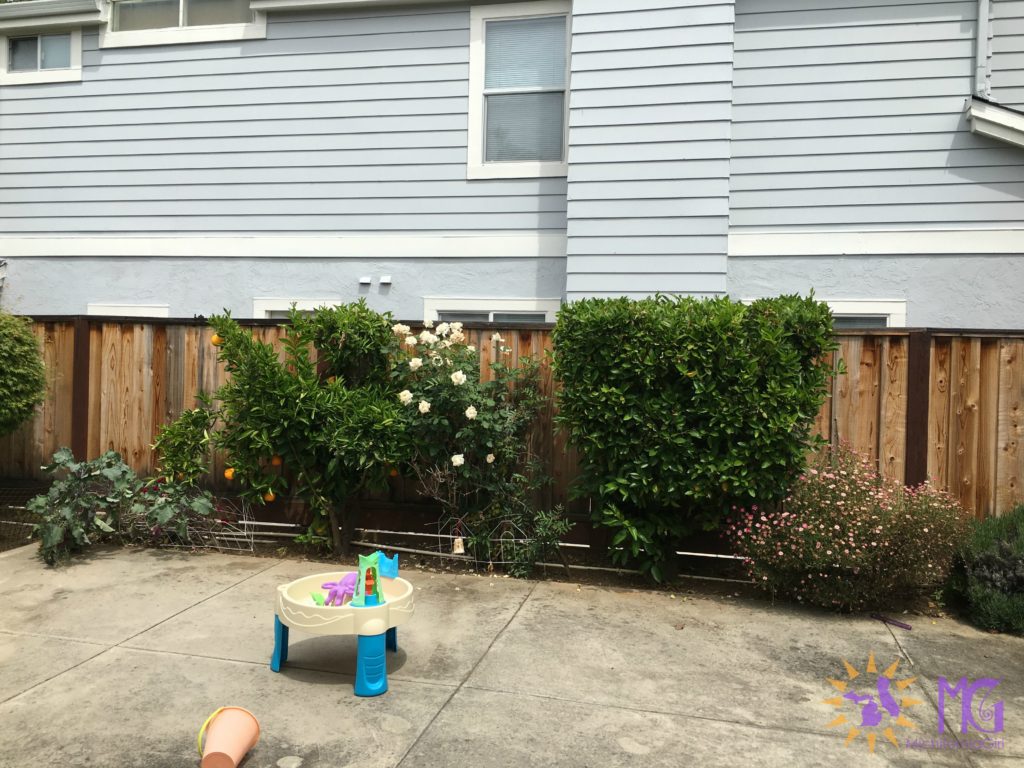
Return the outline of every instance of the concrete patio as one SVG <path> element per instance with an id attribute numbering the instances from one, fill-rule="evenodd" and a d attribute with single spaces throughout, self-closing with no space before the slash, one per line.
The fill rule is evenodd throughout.
<path id="1" fill-rule="evenodd" d="M 263 735 L 244 768 L 294 768 L 486 766 L 718 766 L 953 765 L 1008 768 L 1024 759 L 1024 639 L 982 633 L 953 620 L 912 617 L 909 633 L 863 617 L 842 617 L 751 600 L 589 587 L 574 584 L 402 570 L 416 588 L 416 616 L 399 631 L 399 653 L 389 658 L 390 691 L 372 700 L 352 696 L 355 638 L 305 637 L 293 630 L 289 661 L 281 674 L 270 672 L 274 587 L 302 576 L 331 569 L 323 564 L 239 556 L 102 549 L 66 568 L 47 569 L 35 557 L 35 546 L 0 554 L 0 766 L 18 768 L 38 765 L 167 768 L 198 765 L 195 734 L 207 714 L 226 703 L 246 707 L 259 717 Z M 839 711 L 859 726 L 858 706 L 833 707 L 823 701 L 838 694 L 826 678 L 845 680 L 844 658 L 872 682 L 857 693 L 873 692 L 875 677 L 865 667 L 873 652 L 880 672 L 899 659 L 895 680 L 917 677 L 906 693 L 922 702 L 901 708 L 915 728 L 896 728 L 898 738 L 937 739 L 938 728 L 937 678 L 1003 678 L 993 697 L 1005 703 L 1001 750 L 895 748 L 880 735 L 872 755 L 863 734 L 844 748 L 849 725 L 826 727 Z M 960 701 L 946 706 L 947 738 L 960 737 Z"/>

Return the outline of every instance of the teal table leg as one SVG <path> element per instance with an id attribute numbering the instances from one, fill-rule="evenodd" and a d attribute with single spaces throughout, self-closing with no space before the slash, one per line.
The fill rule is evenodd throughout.
<path id="1" fill-rule="evenodd" d="M 384 693 L 388 690 L 386 666 L 386 643 L 385 634 L 375 635 L 358 635 L 356 675 L 354 691 L 357 696 L 366 697 L 376 696 Z"/>
<path id="2" fill-rule="evenodd" d="M 386 645 L 388 651 L 397 652 L 398 648 L 397 643 L 397 626 L 386 630 Z"/>
<path id="3" fill-rule="evenodd" d="M 274 631 L 275 645 L 270 664 L 270 668 L 275 672 L 279 672 L 283 664 L 287 662 L 288 648 L 289 627 L 280 622 L 279 618 L 275 614 L 274 625 Z"/>

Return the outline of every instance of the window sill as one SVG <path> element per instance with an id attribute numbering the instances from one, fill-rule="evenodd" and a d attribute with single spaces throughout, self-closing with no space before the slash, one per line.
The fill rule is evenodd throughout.
<path id="1" fill-rule="evenodd" d="M 254 22 L 248 23 L 124 31 L 117 32 L 101 29 L 99 39 L 99 48 L 107 48 L 134 47 L 242 40 L 266 38 L 266 15 L 258 13 Z"/>
<path id="2" fill-rule="evenodd" d="M 82 78 L 82 68 L 70 68 L 57 70 L 38 70 L 22 72 L 0 72 L 0 85 L 4 86 L 72 82 L 80 82 Z"/>
<path id="3" fill-rule="evenodd" d="M 562 177 L 568 176 L 568 164 L 564 162 L 526 162 L 522 163 L 471 163 L 467 165 L 467 179 L 501 179 L 524 178 Z"/>

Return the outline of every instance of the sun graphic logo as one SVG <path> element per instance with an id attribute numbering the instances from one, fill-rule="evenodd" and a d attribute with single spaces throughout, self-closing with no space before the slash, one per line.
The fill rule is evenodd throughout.
<path id="1" fill-rule="evenodd" d="M 837 728 L 844 725 L 849 725 L 844 747 L 848 747 L 859 735 L 864 734 L 870 751 L 874 753 L 879 734 L 898 748 L 900 744 L 895 728 L 916 729 L 916 725 L 908 719 L 902 710 L 921 704 L 922 700 L 909 696 L 907 690 L 917 677 L 895 680 L 899 659 L 878 673 L 874 653 L 870 653 L 864 675 L 846 660 L 842 662 L 845 668 L 846 680 L 827 678 L 829 682 L 840 694 L 823 701 L 836 709 L 845 709 L 826 725 L 830 728 Z"/>

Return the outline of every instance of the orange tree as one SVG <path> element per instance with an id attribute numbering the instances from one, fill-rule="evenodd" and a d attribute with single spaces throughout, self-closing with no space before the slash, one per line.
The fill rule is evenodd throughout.
<path id="1" fill-rule="evenodd" d="M 196 454 L 205 455 L 206 443 L 225 454 L 228 467 L 224 475 L 243 486 L 243 496 L 259 503 L 272 501 L 288 488 L 305 501 L 313 514 L 310 535 L 329 533 L 334 552 L 347 552 L 355 525 L 353 500 L 365 487 L 384 480 L 390 466 L 396 462 L 403 427 L 398 412 L 400 405 L 391 383 L 389 349 L 392 342 L 391 317 L 371 310 L 362 302 L 318 310 L 308 317 L 292 309 L 291 322 L 283 339 L 284 361 L 272 345 L 260 342 L 226 313 L 209 318 L 216 335 L 212 338 L 231 378 L 210 397 L 206 416 L 211 429 L 194 426 L 204 420 L 191 411 L 183 414 L 184 423 L 170 425 L 162 434 L 156 448 L 174 448 L 160 457 L 165 470 L 174 474 L 176 464 L 194 462 Z M 172 437 L 179 432 L 196 436 L 188 445 L 176 445 Z"/>

